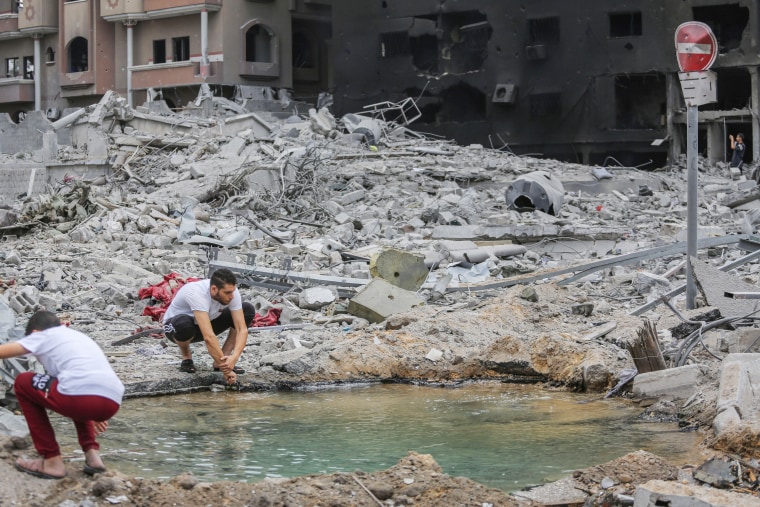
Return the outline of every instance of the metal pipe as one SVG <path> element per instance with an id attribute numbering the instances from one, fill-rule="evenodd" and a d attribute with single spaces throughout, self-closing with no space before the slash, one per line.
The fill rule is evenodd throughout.
<path id="1" fill-rule="evenodd" d="M 688 309 L 696 309 L 697 291 L 691 264 L 691 259 L 697 257 L 698 205 L 698 166 L 697 162 L 698 148 L 698 106 L 687 106 L 687 234 L 687 276 L 686 299 Z"/>

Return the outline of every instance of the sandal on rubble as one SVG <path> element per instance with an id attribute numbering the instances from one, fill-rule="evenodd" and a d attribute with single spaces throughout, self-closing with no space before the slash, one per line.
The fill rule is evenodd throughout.
<path id="1" fill-rule="evenodd" d="M 197 372 L 195 367 L 192 359 L 185 359 L 181 361 L 179 371 L 189 373 L 193 373 Z"/>

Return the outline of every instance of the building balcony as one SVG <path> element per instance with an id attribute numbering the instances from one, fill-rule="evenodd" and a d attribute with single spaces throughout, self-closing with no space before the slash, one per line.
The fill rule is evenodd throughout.
<path id="1" fill-rule="evenodd" d="M 132 88 L 136 90 L 151 88 L 171 87 L 207 83 L 216 84 L 221 79 L 223 62 L 210 62 L 207 76 L 202 76 L 200 61 L 182 61 L 174 62 L 136 66 L 131 67 L 132 73 Z"/>
<path id="2" fill-rule="evenodd" d="M 0 103 L 34 102 L 34 81 L 17 77 L 0 79 Z"/>
<path id="3" fill-rule="evenodd" d="M 217 11 L 221 9 L 222 5 L 222 0 L 144 0 L 144 9 L 148 17 L 151 18 L 166 16 L 182 15 L 192 13 L 199 12 L 204 9 L 208 11 Z"/>
<path id="4" fill-rule="evenodd" d="M 95 72 L 91 68 L 90 70 L 77 72 L 63 73 L 59 73 L 59 84 L 64 90 L 69 89 L 86 88 L 95 84 Z"/>
<path id="5" fill-rule="evenodd" d="M 0 40 L 18 38 L 23 36 L 19 30 L 19 20 L 17 14 L 0 14 Z"/>
<path id="6" fill-rule="evenodd" d="M 18 17 L 18 25 L 21 32 L 48 33 L 53 33 L 58 31 L 59 21 L 59 9 L 58 2 L 54 0 L 25 0 L 24 5 L 20 11 Z"/>
<path id="7" fill-rule="evenodd" d="M 100 11 L 103 18 L 110 20 L 122 20 L 129 19 L 132 15 L 136 15 L 139 17 L 144 14 L 144 0 L 100 0 Z"/>
<path id="8" fill-rule="evenodd" d="M 259 62 L 241 61 L 239 64 L 239 74 L 246 78 L 256 80 L 272 80 L 277 79 L 280 75 L 280 68 L 279 63 L 269 62 Z"/>

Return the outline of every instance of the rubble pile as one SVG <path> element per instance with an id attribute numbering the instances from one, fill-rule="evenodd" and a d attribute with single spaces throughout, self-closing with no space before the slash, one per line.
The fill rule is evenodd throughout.
<path id="1" fill-rule="evenodd" d="M 262 317 L 277 308 L 278 323 L 253 329 L 241 365 L 254 374 L 241 376 L 240 389 L 272 388 L 306 382 L 340 382 L 399 379 L 451 384 L 469 378 L 524 379 L 603 394 L 627 376 L 637 397 L 663 403 L 687 399 L 682 410 L 706 427 L 713 423 L 701 413 L 718 416 L 725 431 L 755 431 L 756 418 L 728 407 L 757 407 L 757 400 L 744 392 L 757 381 L 756 359 L 749 358 L 736 367 L 751 377 L 749 387 L 719 388 L 722 363 L 728 354 L 753 355 L 760 347 L 745 335 L 754 325 L 744 300 L 722 301 L 715 293 L 724 282 L 735 288 L 757 286 L 760 268 L 753 253 L 760 196 L 754 181 L 700 161 L 699 258 L 692 269 L 700 284 L 699 311 L 683 311 L 686 258 L 686 161 L 667 168 L 592 167 L 520 156 L 475 145 L 461 146 L 418 133 L 376 110 L 335 119 L 325 107 L 252 112 L 229 100 L 203 95 L 196 106 L 172 112 L 159 100 L 131 110 L 111 92 L 98 104 L 67 113 L 53 128 L 72 142 L 21 156 L 49 168 L 44 190 L 3 196 L 0 215 L 0 340 L 16 337 L 17 327 L 39 306 L 53 310 L 101 344 L 132 396 L 204 389 L 219 381 L 199 353 L 200 373 L 190 376 L 177 372 L 178 350 L 164 340 L 148 309 L 157 302 L 138 294 L 168 277 L 201 277 L 222 266 L 237 273 L 244 299 L 251 300 Z M 656 339 L 668 369 L 629 375 L 635 362 L 630 349 L 644 322 L 657 323 Z M 670 331 L 685 320 L 703 330 L 705 320 L 696 315 L 714 309 L 712 320 L 735 317 L 698 333 L 688 348 Z M 14 370 L 3 362 L 5 382 Z"/>

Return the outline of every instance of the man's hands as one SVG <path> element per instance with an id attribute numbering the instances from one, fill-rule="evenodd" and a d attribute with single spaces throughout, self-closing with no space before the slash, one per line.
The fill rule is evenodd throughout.
<path id="1" fill-rule="evenodd" d="M 222 371 L 224 375 L 225 381 L 228 385 L 234 385 L 237 381 L 237 374 L 233 370 L 234 366 L 234 362 L 230 356 L 222 356 L 222 362 L 217 367 Z"/>
<path id="2" fill-rule="evenodd" d="M 733 142 L 734 141 L 734 137 L 733 135 L 729 135 L 730 142 L 731 141 Z"/>
<path id="3" fill-rule="evenodd" d="M 237 375 L 234 371 L 230 370 L 229 372 L 224 372 L 224 376 L 226 384 L 230 385 L 234 385 L 237 381 Z"/>

